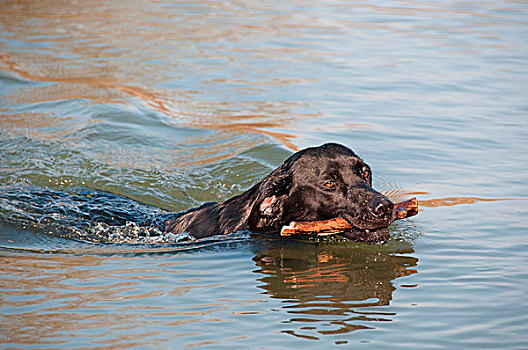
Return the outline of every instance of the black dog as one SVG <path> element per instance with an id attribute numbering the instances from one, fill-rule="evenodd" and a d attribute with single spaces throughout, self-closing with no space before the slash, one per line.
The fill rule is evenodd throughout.
<path id="1" fill-rule="evenodd" d="M 386 197 L 372 189 L 372 173 L 370 167 L 366 164 L 350 149 L 342 145 L 330 143 L 317 147 L 304 149 L 292 155 L 278 168 L 246 192 L 220 203 L 208 203 L 189 211 L 174 219 L 165 222 L 165 230 L 176 233 L 187 232 L 198 238 L 244 230 L 267 233 L 278 233 L 284 225 L 288 225 L 292 221 L 314 221 L 342 217 L 354 227 L 344 234 L 350 239 L 370 243 L 385 242 L 389 237 L 388 225 L 394 221 L 393 203 Z"/>

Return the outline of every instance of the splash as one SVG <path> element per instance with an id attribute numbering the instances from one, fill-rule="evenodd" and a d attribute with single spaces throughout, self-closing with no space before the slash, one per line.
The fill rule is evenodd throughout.
<path id="1" fill-rule="evenodd" d="M 114 243 L 137 244 L 156 244 L 179 243 L 196 241 L 195 237 L 188 233 L 181 233 L 177 234 L 169 232 L 162 231 L 155 227 L 141 226 L 133 222 L 128 222 L 123 226 L 113 226 L 100 222 L 83 230 L 74 229 L 79 238 L 85 241 L 97 243 Z"/>

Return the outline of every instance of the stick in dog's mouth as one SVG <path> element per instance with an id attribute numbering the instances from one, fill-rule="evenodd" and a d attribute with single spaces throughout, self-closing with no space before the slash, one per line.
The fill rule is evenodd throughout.
<path id="1" fill-rule="evenodd" d="M 305 222 L 299 222 L 293 221 L 288 225 L 281 228 L 281 236 L 288 236 L 298 234 L 306 234 L 308 235 L 315 234 L 319 236 L 326 236 L 346 232 L 355 228 L 346 220 L 342 218 L 333 218 L 335 219 Z M 401 219 L 413 216 L 418 214 L 418 202 L 416 198 L 411 199 L 394 204 L 394 211 L 395 219 Z M 364 231 L 368 233 L 368 229 Z"/>

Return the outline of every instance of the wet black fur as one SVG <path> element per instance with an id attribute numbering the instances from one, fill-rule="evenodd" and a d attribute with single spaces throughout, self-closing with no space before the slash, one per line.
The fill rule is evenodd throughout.
<path id="1" fill-rule="evenodd" d="M 278 233 L 283 225 L 287 225 L 292 221 L 313 221 L 341 217 L 347 220 L 354 228 L 346 234 L 349 238 L 370 243 L 380 242 L 388 239 L 388 226 L 394 219 L 392 202 L 386 197 L 372 189 L 372 173 L 370 167 L 350 149 L 342 145 L 330 143 L 321 146 L 304 149 L 292 155 L 280 166 L 246 192 L 220 203 L 207 203 L 198 208 L 192 209 L 176 218 L 165 223 L 165 230 L 176 233 L 187 232 L 198 238 L 244 230 L 255 232 Z"/>

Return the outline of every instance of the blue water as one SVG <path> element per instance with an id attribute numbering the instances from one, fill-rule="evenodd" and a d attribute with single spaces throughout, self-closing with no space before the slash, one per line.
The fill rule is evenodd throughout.
<path id="1" fill-rule="evenodd" d="M 348 2 L 344 1 L 202 1 L 172 2 L 140 0 L 125 3 L 99 0 L 87 2 L 2 1 L 0 12 L 0 345 L 10 349 L 87 348 L 249 348 L 260 349 L 353 347 L 403 349 L 524 349 L 528 347 L 528 269 L 527 210 L 528 186 L 528 4 L 523 1 Z M 296 150 L 331 141 L 352 147 L 374 170 L 374 187 L 397 201 L 416 196 L 423 210 L 417 216 L 392 224 L 389 243 L 371 246 L 349 242 L 318 243 L 240 233 L 193 242 L 139 241 L 135 225 L 87 228 L 71 216 L 38 213 L 35 191 L 63 194 L 104 191 L 122 199 L 126 209 L 182 211 L 208 201 L 221 201 L 250 188 Z M 100 231 L 116 239 L 99 242 L 92 238 Z M 76 209 L 70 199 L 53 203 L 58 207 Z"/>

